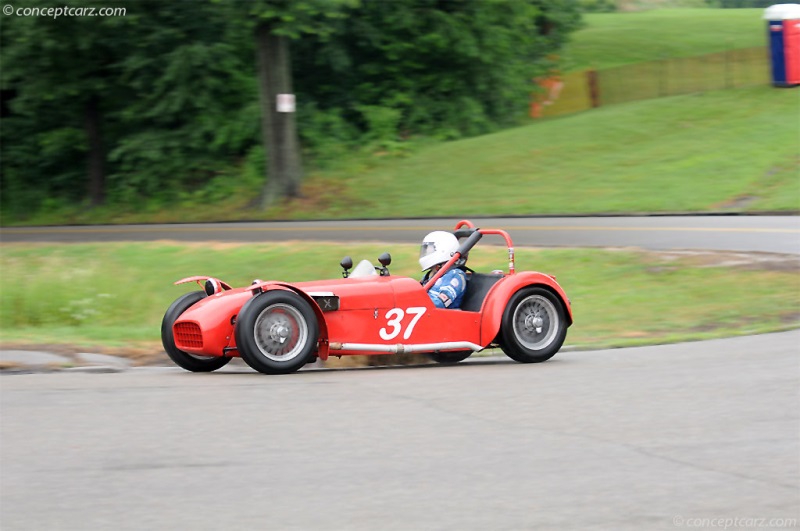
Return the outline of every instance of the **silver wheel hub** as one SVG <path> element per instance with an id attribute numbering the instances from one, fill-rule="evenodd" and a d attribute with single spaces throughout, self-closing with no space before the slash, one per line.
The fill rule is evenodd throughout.
<path id="1" fill-rule="evenodd" d="M 271 339 L 280 343 L 284 343 L 289 336 L 290 331 L 288 327 L 287 327 L 281 323 L 276 323 L 272 325 L 269 334 Z"/>
<path id="2" fill-rule="evenodd" d="M 528 314 L 525 319 L 525 326 L 526 330 L 530 331 L 534 331 L 536 333 L 541 333 L 544 322 L 544 320 L 541 316 L 533 314 Z"/>
<path id="3" fill-rule="evenodd" d="M 256 345 L 263 356 L 273 361 L 284 362 L 294 359 L 302 353 L 309 339 L 309 329 L 307 321 L 297 308 L 288 304 L 278 303 L 267 307 L 260 313 L 255 322 L 253 332 Z"/>
<path id="4" fill-rule="evenodd" d="M 513 319 L 513 331 L 516 338 L 525 348 L 536 351 L 546 348 L 555 340 L 560 324 L 559 315 L 553 302 L 541 295 L 530 295 L 521 301 L 514 310 Z"/>

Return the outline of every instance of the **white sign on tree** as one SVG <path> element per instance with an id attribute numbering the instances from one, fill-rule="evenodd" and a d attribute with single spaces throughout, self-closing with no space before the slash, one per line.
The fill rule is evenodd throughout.
<path id="1" fill-rule="evenodd" d="M 277 94 L 277 112 L 288 113 L 295 112 L 295 94 Z"/>

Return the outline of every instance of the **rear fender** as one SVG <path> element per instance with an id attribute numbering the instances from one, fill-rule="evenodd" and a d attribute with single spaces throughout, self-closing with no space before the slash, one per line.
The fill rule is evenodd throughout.
<path id="1" fill-rule="evenodd" d="M 537 272 L 521 272 L 507 277 L 496 284 L 488 294 L 483 306 L 481 325 L 481 344 L 487 345 L 495 340 L 500 330 L 503 314 L 508 303 L 513 295 L 521 289 L 531 287 L 542 287 L 551 291 L 562 301 L 567 315 L 567 327 L 573 323 L 571 304 L 564 291 L 553 276 Z"/>
<path id="2" fill-rule="evenodd" d="M 309 295 L 291 284 L 280 282 L 265 282 L 250 286 L 255 296 L 262 292 L 270 290 L 279 289 L 294 292 L 305 300 L 311 307 L 314 312 L 318 322 L 320 334 L 318 346 L 317 356 L 324 361 L 328 358 L 329 354 L 328 339 L 328 331 L 326 321 L 323 313 L 317 302 Z"/>

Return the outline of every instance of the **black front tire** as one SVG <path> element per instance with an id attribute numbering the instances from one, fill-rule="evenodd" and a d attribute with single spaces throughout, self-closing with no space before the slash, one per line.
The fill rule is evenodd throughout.
<path id="1" fill-rule="evenodd" d="M 200 357 L 182 351 L 176 347 L 173 334 L 173 326 L 176 320 L 190 307 L 207 296 L 202 290 L 185 294 L 172 303 L 166 312 L 162 321 L 161 334 L 163 347 L 172 361 L 182 368 L 192 372 L 212 372 L 224 366 L 232 360 L 228 357 Z"/>
<path id="2" fill-rule="evenodd" d="M 465 351 L 450 352 L 430 353 L 426 355 L 434 361 L 441 364 L 453 364 L 458 363 L 466 359 L 473 354 L 473 351 L 469 350 Z"/>
<path id="3" fill-rule="evenodd" d="M 283 374 L 295 372 L 308 362 L 314 356 L 319 336 L 319 325 L 315 314 L 308 302 L 294 292 L 279 290 L 273 290 L 258 295 L 249 300 L 241 309 L 236 323 L 235 334 L 237 347 L 242 358 L 252 368 L 264 374 Z"/>
<path id="4" fill-rule="evenodd" d="M 501 327 L 501 348 L 508 357 L 522 363 L 538 363 L 548 360 L 558 352 L 566 337 L 567 327 L 566 314 L 563 302 L 552 292 L 544 288 L 536 287 L 523 289 L 513 295 L 504 311 Z"/>

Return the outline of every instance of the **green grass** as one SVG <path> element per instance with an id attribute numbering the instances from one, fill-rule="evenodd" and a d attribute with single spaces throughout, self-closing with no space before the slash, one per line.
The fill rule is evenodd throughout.
<path id="1" fill-rule="evenodd" d="M 663 9 L 659 10 L 625 13 L 585 14 L 586 26 L 574 34 L 564 53 L 567 70 L 582 70 L 594 67 L 600 69 L 667 58 L 684 57 L 766 45 L 766 24 L 761 18 L 763 9 Z"/>
<path id="2" fill-rule="evenodd" d="M 422 150 L 406 159 L 379 161 L 370 166 L 313 174 L 307 185 L 309 190 L 327 190 L 309 201 L 297 201 L 273 212 L 272 216 L 289 218 L 504 215 L 741 210 L 737 199 L 751 197 L 746 210 L 800 210 L 800 180 L 798 176 L 798 131 L 799 93 L 762 87 L 675 97 L 600 108 L 596 110 L 476 138 L 442 144 Z"/>
<path id="3" fill-rule="evenodd" d="M 404 156 L 359 150 L 323 169 L 309 168 L 302 187 L 303 197 L 262 211 L 256 208 L 261 187 L 257 177 L 242 179 L 232 172 L 226 198 L 206 197 L 204 188 L 185 193 L 172 205 L 153 200 L 133 206 L 115 205 L 91 209 L 81 205 L 52 205 L 20 221 L 0 212 L 0 224 L 29 224 L 172 222 L 269 219 L 312 219 L 441 216 L 703 212 L 800 211 L 800 90 L 779 90 L 766 86 L 713 92 L 615 105 L 479 137 L 447 143 L 402 144 Z M 593 64 L 598 68 L 761 45 L 766 41 L 761 9 L 662 9 L 642 12 L 586 15 L 587 27 L 576 34 L 565 55 L 577 69 Z M 680 74 L 664 83 L 680 83 Z M 644 80 L 652 86 L 654 75 Z"/>
<path id="4" fill-rule="evenodd" d="M 3 244 L 0 266 L 5 287 L 0 294 L 0 340 L 4 344 L 31 344 L 70 345 L 80 348 L 121 348 L 123 353 L 135 349 L 158 350 L 160 318 L 171 301 L 195 286 L 172 286 L 174 279 L 196 274 L 213 274 L 237 286 L 249 283 L 254 277 L 292 281 L 338 277 L 340 255 L 374 259 L 388 246 L 376 244 L 343 245 L 310 243 L 301 244 L 217 245 L 154 243 L 47 245 Z M 797 326 L 800 320 L 798 265 L 758 269 L 712 266 L 714 257 L 680 257 L 632 251 L 518 249 L 518 270 L 538 270 L 556 275 L 573 302 L 575 321 L 566 344 L 581 347 L 623 346 L 763 332 Z M 392 245 L 392 274 L 418 276 L 416 245 Z M 470 265 L 479 270 L 503 268 L 506 256 L 503 248 L 481 245 L 471 253 Z"/>
<path id="5" fill-rule="evenodd" d="M 151 222 L 253 219 L 315 219 L 436 216 L 518 215 L 693 212 L 800 211 L 800 130 L 797 119 L 800 114 L 800 90 L 757 87 L 666 98 L 605 107 L 557 119 L 551 119 L 489 135 L 422 147 L 406 158 L 377 153 L 371 157 L 355 156 L 328 170 L 311 172 L 304 181 L 303 198 L 278 205 L 264 213 L 244 204 L 258 197 L 259 190 L 241 191 L 230 201 L 212 204 L 201 201 L 189 201 L 161 211 L 129 212 L 116 208 L 93 212 L 81 209 L 43 213 L 26 222 L 32 224 L 104 222 Z"/>

